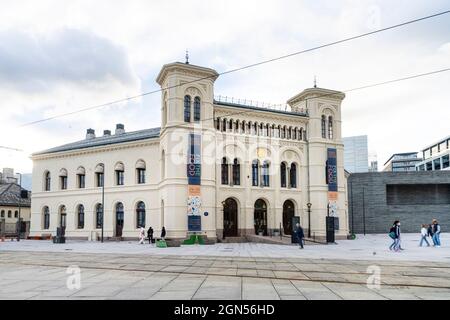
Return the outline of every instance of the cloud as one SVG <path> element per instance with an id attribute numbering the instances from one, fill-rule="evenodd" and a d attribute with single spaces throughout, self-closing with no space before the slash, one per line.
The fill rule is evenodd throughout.
<path id="1" fill-rule="evenodd" d="M 84 86 L 94 86 L 99 83 L 102 87 L 105 83 L 115 82 L 125 86 L 135 83 L 136 79 L 124 49 L 105 38 L 100 37 L 87 31 L 65 28 L 49 34 L 31 34 L 16 30 L 0 31 L 0 85 L 14 90 L 38 92 L 51 90 L 53 86 L 69 85 L 74 84 Z"/>

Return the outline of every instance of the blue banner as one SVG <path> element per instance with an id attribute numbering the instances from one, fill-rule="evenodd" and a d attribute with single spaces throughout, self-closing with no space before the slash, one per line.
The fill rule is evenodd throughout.
<path id="1" fill-rule="evenodd" d="M 328 191 L 331 192 L 337 192 L 338 190 L 337 175 L 337 150 L 334 148 L 328 148 L 327 153 L 327 175 Z"/>
<path id="2" fill-rule="evenodd" d="M 200 232 L 202 231 L 201 224 L 201 215 L 188 215 L 188 231 L 193 232 Z"/>
<path id="3" fill-rule="evenodd" d="M 187 160 L 187 169 L 188 185 L 201 185 L 201 135 L 191 133 L 189 136 L 188 159 Z"/>

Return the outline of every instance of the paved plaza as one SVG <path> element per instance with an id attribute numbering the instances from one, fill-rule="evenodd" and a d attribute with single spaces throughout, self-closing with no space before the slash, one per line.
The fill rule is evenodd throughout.
<path id="1" fill-rule="evenodd" d="M 45 241 L 0 242 L 0 299 L 244 299 L 301 299 L 450 299 L 450 245 L 450 234 L 443 234 L 441 248 L 418 248 L 417 235 L 403 235 L 404 251 L 399 253 L 390 252 L 387 248 L 389 241 L 385 235 L 360 236 L 357 240 L 339 241 L 337 245 L 310 245 L 301 250 L 294 246 L 249 243 L 202 246 L 183 246 L 179 248 L 153 248 L 148 245 L 139 245 L 135 242 L 107 242 L 103 244 L 88 242 L 70 242 L 60 245 Z M 80 288 L 69 288 L 67 282 L 75 269 L 80 270 Z M 380 271 L 380 287 L 367 287 L 367 280 L 375 269 Z"/>

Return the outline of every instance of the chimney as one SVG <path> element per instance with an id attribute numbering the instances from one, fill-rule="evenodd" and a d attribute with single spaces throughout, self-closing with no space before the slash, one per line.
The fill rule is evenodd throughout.
<path id="1" fill-rule="evenodd" d="M 87 129 L 86 135 L 86 139 L 88 140 L 96 138 L 95 137 L 95 130 L 90 128 L 91 129 Z"/>
<path id="2" fill-rule="evenodd" d="M 109 130 L 104 130 L 103 132 L 103 136 L 111 136 L 111 131 Z"/>
<path id="3" fill-rule="evenodd" d="M 124 125 L 122 124 L 116 124 L 116 127 L 115 134 L 118 135 L 125 133 Z"/>

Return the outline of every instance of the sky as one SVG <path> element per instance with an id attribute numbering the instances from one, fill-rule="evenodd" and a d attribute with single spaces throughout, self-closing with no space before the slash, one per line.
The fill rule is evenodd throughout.
<path id="1" fill-rule="evenodd" d="M 158 89 L 155 79 L 163 64 L 184 60 L 185 52 L 188 48 L 191 63 L 212 68 L 220 72 L 364 33 L 449 9 L 449 1 L 419 1 L 415 0 L 381 1 L 372 0 L 312 1 L 287 0 L 281 1 L 192 0 L 188 1 L 108 0 L 85 1 L 53 0 L 28 1 L 22 0 L 0 0 L 0 145 L 22 150 L 18 151 L 0 149 L 0 168 L 12 167 L 19 172 L 32 172 L 31 153 L 59 145 L 84 139 L 87 128 L 94 128 L 99 135 L 106 129 L 114 130 L 116 123 L 123 123 L 128 131 L 160 126 L 160 93 L 135 100 L 23 127 L 25 123 Z M 343 91 L 371 84 L 450 67 L 450 14 L 334 46 L 219 77 L 215 84 L 215 94 L 272 103 L 283 103 L 304 89 L 312 86 L 315 75 L 319 87 Z M 368 135 L 370 155 L 375 154 L 382 165 L 393 153 L 417 151 L 450 134 L 450 71 L 425 77 L 348 93 L 342 105 L 343 136 Z"/>

